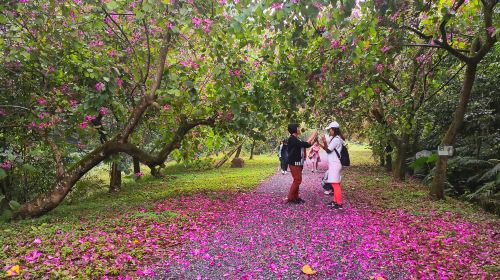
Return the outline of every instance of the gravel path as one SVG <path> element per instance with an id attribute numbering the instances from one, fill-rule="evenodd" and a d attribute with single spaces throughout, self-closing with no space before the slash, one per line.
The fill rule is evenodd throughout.
<path id="1" fill-rule="evenodd" d="M 198 207 L 208 215 L 207 224 L 194 229 L 184 238 L 190 241 L 176 250 L 168 261 L 155 271 L 155 276 L 148 279 L 352 279 L 373 279 L 379 276 L 389 279 L 410 279 L 401 267 L 391 261 L 392 256 L 383 250 L 384 245 L 379 242 L 373 242 L 367 238 L 374 229 L 370 225 L 378 224 L 378 217 L 363 209 L 357 209 L 355 204 L 349 200 L 349 191 L 345 192 L 344 210 L 334 210 L 326 207 L 326 203 L 331 200 L 331 196 L 325 195 L 320 185 L 322 175 L 327 167 L 321 164 L 319 173 L 313 173 L 309 170 L 304 170 L 300 194 L 307 203 L 299 205 L 285 204 L 283 200 L 285 198 L 292 180 L 291 175 L 276 174 L 263 183 L 254 192 L 241 194 L 218 202 L 216 206 L 205 203 Z M 309 264 L 317 273 L 311 277 L 300 272 L 304 264 Z"/>

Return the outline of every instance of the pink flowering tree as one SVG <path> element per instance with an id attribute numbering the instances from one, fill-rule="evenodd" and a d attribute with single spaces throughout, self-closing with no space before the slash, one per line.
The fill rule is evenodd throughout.
<path id="1" fill-rule="evenodd" d="M 127 154 L 150 168 L 153 175 L 160 175 L 160 169 L 171 153 L 177 149 L 190 150 L 191 129 L 204 125 L 217 127 L 217 134 L 262 123 L 263 116 L 252 103 L 263 102 L 250 87 L 243 86 L 254 81 L 253 74 L 258 72 L 253 63 L 256 59 L 248 61 L 242 50 L 233 48 L 234 43 L 244 46 L 241 38 L 221 41 L 232 21 L 227 18 L 228 6 L 218 4 L 215 12 L 207 1 L 161 1 L 157 3 L 132 1 L 122 2 L 109 1 L 104 4 L 91 4 L 77 1 L 61 6 L 40 1 L 9 2 L 1 12 L 2 32 L 1 48 L 4 54 L 1 61 L 6 67 L 0 74 L 8 89 L 9 95 L 2 95 L 2 124 L 18 138 L 8 138 L 7 146 L 12 148 L 14 159 L 11 172 L 21 172 L 21 168 L 31 168 L 22 164 L 21 154 L 14 150 L 22 146 L 28 148 L 28 154 L 36 152 L 49 163 L 43 167 L 50 169 L 45 182 L 46 191 L 31 191 L 32 196 L 25 198 L 17 215 L 21 217 L 38 216 L 58 206 L 79 179 L 94 167 L 118 154 Z M 42 172 L 41 166 L 30 172 Z M 252 46 L 248 46 L 254 52 L 258 51 Z"/>

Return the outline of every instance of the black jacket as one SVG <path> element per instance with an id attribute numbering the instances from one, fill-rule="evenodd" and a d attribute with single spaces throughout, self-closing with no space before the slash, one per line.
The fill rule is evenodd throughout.
<path id="1" fill-rule="evenodd" d="M 288 140 L 288 158 L 287 162 L 290 166 L 291 165 L 303 166 L 305 159 L 305 155 L 304 148 L 307 148 L 313 146 L 307 142 L 299 140 L 298 138 L 292 135 L 291 135 L 289 139 Z"/>

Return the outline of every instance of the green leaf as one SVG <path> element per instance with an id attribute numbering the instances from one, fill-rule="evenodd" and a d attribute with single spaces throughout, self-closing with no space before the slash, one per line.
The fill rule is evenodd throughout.
<path id="1" fill-rule="evenodd" d="M 17 211 L 19 210 L 21 206 L 17 201 L 12 200 L 10 201 L 9 202 L 9 206 L 13 211 Z"/>
<path id="2" fill-rule="evenodd" d="M 3 210 L 1 215 L 0 216 L 0 222 L 7 222 L 11 220 L 13 215 L 12 211 L 11 211 L 7 209 L 6 209 L 4 210 Z"/>
<path id="3" fill-rule="evenodd" d="M 6 171 L 2 168 L 0 168 L 0 180 L 2 180 L 7 177 L 7 175 Z"/>

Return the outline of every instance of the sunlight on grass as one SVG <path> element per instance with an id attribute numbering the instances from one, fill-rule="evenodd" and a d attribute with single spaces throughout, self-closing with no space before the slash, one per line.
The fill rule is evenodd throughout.
<path id="1" fill-rule="evenodd" d="M 226 190 L 231 191 L 242 191 L 251 189 L 277 171 L 279 162 L 277 157 L 273 155 L 258 155 L 252 160 L 245 159 L 245 168 L 230 168 L 229 161 L 219 169 L 197 170 L 177 164 L 169 164 L 162 172 L 166 178 L 157 179 L 150 176 L 148 168 L 143 168 L 145 176 L 135 182 L 131 176 L 123 176 L 123 189 L 120 193 L 108 194 L 109 175 L 105 167 L 97 169 L 84 178 L 70 195 L 68 200 L 58 207 L 40 218 L 18 222 L 18 223 L 39 224 L 48 222 L 77 220 L 82 217 L 91 219 L 97 216 L 112 216 L 116 212 L 123 212 L 133 207 L 150 207 L 156 201 L 171 197 L 203 192 L 209 192 Z"/>

